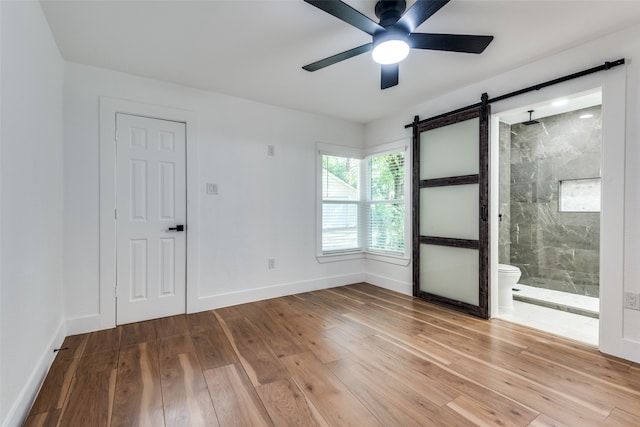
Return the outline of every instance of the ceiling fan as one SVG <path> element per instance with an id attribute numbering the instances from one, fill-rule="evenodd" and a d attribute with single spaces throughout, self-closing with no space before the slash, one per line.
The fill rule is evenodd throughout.
<path id="1" fill-rule="evenodd" d="M 417 0 L 405 14 L 406 0 L 378 0 L 375 6 L 375 14 L 381 21 L 377 23 L 340 0 L 303 0 L 306 2 L 363 31 L 372 36 L 372 42 L 331 56 L 304 66 L 303 69 L 311 72 L 370 51 L 375 61 L 381 64 L 381 90 L 397 85 L 399 80 L 399 63 L 408 55 L 410 48 L 472 53 L 481 54 L 492 40 L 494 36 L 449 34 L 413 33 L 415 29 L 451 0 Z"/>

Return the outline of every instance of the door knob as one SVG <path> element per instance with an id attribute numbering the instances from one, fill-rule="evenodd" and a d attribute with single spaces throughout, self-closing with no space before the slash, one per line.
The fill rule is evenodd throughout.
<path id="1" fill-rule="evenodd" d="M 184 231 L 184 225 L 178 225 L 175 227 L 168 228 L 168 231 L 176 231 L 180 232 Z"/>

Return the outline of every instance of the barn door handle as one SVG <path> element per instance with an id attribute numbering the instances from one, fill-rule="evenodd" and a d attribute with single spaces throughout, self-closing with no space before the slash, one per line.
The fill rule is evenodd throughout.
<path id="1" fill-rule="evenodd" d="M 175 227 L 168 228 L 168 231 L 176 231 L 180 232 L 184 231 L 184 225 L 178 225 Z"/>

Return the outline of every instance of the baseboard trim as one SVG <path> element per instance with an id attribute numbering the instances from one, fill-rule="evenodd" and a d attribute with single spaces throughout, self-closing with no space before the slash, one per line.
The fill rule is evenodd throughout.
<path id="1" fill-rule="evenodd" d="M 621 354 L 616 356 L 621 356 L 625 359 L 631 361 L 635 363 L 640 363 L 640 342 L 632 339 L 627 338 L 623 338 L 622 343 Z"/>
<path id="2" fill-rule="evenodd" d="M 201 297 L 187 308 L 188 313 L 194 313 L 224 307 L 290 295 L 362 282 L 365 280 L 365 273 L 357 273 L 346 275 L 329 277 L 305 281 L 287 283 L 264 287 L 260 288 L 256 288 L 234 292 Z"/>
<path id="3" fill-rule="evenodd" d="M 87 316 L 72 318 L 67 320 L 66 325 L 67 335 L 73 335 L 95 331 L 100 330 L 105 328 L 103 324 L 101 316 L 96 314 Z M 114 325 L 107 327 L 113 327 Z"/>
<path id="4" fill-rule="evenodd" d="M 407 295 L 411 296 L 413 292 L 412 285 L 413 284 L 409 283 L 403 282 L 380 275 L 365 273 L 365 281 L 370 284 L 390 290 L 395 291 Z"/>
<path id="5" fill-rule="evenodd" d="M 59 324 L 56 330 L 27 381 L 22 388 L 15 401 L 9 410 L 1 427 L 13 427 L 23 425 L 30 410 L 46 376 L 55 356 L 53 349 L 61 347 L 66 335 L 65 322 L 63 319 Z"/>

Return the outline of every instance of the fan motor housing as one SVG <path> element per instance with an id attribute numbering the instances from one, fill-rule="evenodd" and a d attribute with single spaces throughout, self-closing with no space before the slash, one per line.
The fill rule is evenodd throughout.
<path id="1" fill-rule="evenodd" d="M 396 24 L 406 9 L 406 0 L 379 0 L 375 6 L 375 14 L 380 20 L 379 24 L 383 27 L 387 27 Z"/>

